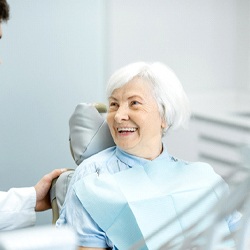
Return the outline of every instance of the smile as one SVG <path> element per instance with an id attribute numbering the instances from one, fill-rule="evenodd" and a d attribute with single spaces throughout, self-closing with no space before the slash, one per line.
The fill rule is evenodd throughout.
<path id="1" fill-rule="evenodd" d="M 125 127 L 127 128 L 117 128 L 117 130 L 119 133 L 128 132 L 134 132 L 138 129 L 136 128 L 129 128 Z"/>

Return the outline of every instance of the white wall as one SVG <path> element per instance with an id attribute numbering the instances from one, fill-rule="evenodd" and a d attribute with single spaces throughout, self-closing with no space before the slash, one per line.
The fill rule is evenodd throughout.
<path id="1" fill-rule="evenodd" d="M 250 77 L 249 73 L 250 57 L 250 0 L 198 0 L 139 0 L 135 1 L 131 0 L 110 0 L 108 3 L 108 51 L 110 65 L 109 73 L 122 66 L 128 63 L 140 60 L 153 61 L 161 61 L 173 68 L 181 80 L 185 88 L 189 92 L 211 89 L 238 88 L 250 88 Z"/>
<path id="2" fill-rule="evenodd" d="M 0 186 L 1 190 L 6 190 L 11 187 L 16 187 L 33 185 L 45 174 L 55 168 L 67 167 L 71 168 L 75 166 L 70 154 L 68 143 L 68 120 L 76 105 L 81 102 L 103 101 L 105 64 L 104 39 L 105 10 L 102 0 L 52 0 L 20 1 L 10 0 L 11 17 L 8 23 L 3 25 L 3 38 L 0 45 L 1 51 L 0 55 L 3 63 L 0 67 L 0 110 L 1 118 L 0 141 L 0 173 L 1 179 Z M 38 223 L 50 223 L 51 212 L 47 212 L 38 215 Z"/>

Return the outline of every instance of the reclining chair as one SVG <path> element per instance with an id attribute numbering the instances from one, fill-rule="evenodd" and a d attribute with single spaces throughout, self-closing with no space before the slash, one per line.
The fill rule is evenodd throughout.
<path id="1" fill-rule="evenodd" d="M 81 103 L 77 105 L 77 106 L 69 121 L 69 133 L 70 151 L 73 158 L 77 166 L 80 165 L 83 160 L 100 151 L 114 145 L 113 139 L 112 138 L 107 124 L 105 118 L 107 110 L 105 104 L 91 104 Z M 60 211 L 64 202 L 65 197 L 68 187 L 69 183 L 74 172 L 74 169 L 69 169 L 69 170 L 60 175 L 58 178 L 53 181 L 52 186 L 50 192 L 50 196 L 52 207 L 52 222 L 54 225 L 59 216 Z"/>

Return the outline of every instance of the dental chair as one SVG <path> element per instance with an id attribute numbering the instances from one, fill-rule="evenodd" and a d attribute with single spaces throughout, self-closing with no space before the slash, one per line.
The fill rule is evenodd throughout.
<path id="1" fill-rule="evenodd" d="M 76 106 L 75 110 L 70 118 L 69 123 L 69 135 L 70 151 L 73 158 L 77 166 L 80 165 L 83 160 L 100 151 L 114 145 L 113 139 L 112 138 L 107 124 L 105 118 L 107 110 L 105 104 L 93 104 L 81 103 Z M 52 222 L 54 225 L 59 216 L 60 211 L 64 202 L 65 196 L 71 179 L 75 169 L 69 169 L 69 170 L 61 174 L 58 178 L 53 181 L 52 186 L 50 192 L 50 196 L 52 207 Z"/>

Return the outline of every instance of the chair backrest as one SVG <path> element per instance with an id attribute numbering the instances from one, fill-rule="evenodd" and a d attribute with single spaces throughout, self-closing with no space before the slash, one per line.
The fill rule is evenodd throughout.
<path id="1" fill-rule="evenodd" d="M 69 133 L 70 151 L 73 158 L 78 167 L 83 160 L 100 151 L 114 145 L 105 117 L 106 117 L 106 106 L 103 104 L 95 104 L 80 103 L 76 107 L 69 121 Z M 52 223 L 55 223 L 59 216 L 60 211 L 64 201 L 65 196 L 72 176 L 74 172 L 74 169 L 70 169 L 62 174 L 58 178 L 53 181 L 50 193 L 51 202 L 52 206 Z"/>

